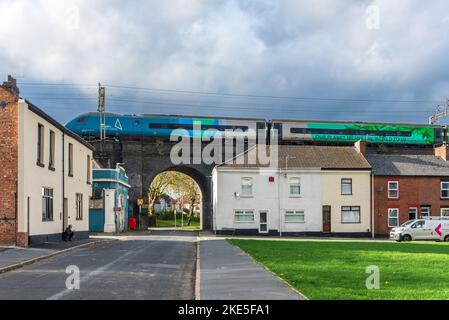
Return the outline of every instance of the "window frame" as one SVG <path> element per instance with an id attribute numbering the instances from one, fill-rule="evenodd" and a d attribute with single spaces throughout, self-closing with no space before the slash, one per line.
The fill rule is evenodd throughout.
<path id="1" fill-rule="evenodd" d="M 45 167 L 44 162 L 45 142 L 45 127 L 42 123 L 38 123 L 37 145 L 37 155 L 36 164 L 41 167 Z"/>
<path id="2" fill-rule="evenodd" d="M 55 133 L 53 130 L 49 130 L 49 137 L 50 135 L 49 142 L 49 160 L 48 169 L 52 171 L 55 171 Z"/>
<path id="3" fill-rule="evenodd" d="M 241 180 L 241 191 L 240 196 L 243 197 L 253 197 L 254 193 L 254 189 L 253 178 L 251 177 L 242 177 Z M 246 181 L 250 181 L 251 193 L 247 194 L 248 193 L 244 193 L 244 186 L 247 186 L 243 183 Z"/>
<path id="4" fill-rule="evenodd" d="M 388 227 L 391 228 L 398 227 L 400 225 L 399 216 L 400 212 L 399 208 L 395 207 L 390 207 L 392 208 L 387 208 L 387 219 Z M 395 219 L 397 220 L 397 224 L 395 225 L 391 225 L 390 223 L 390 219 Z M 391 211 L 396 211 L 397 213 L 396 217 L 391 217 Z"/>
<path id="5" fill-rule="evenodd" d="M 53 221 L 54 219 L 54 189 L 52 188 L 46 187 L 42 187 L 41 191 L 42 207 L 42 221 L 46 222 L 47 221 Z"/>
<path id="6" fill-rule="evenodd" d="M 92 189 L 92 194 L 89 200 L 89 209 L 92 210 L 103 210 L 104 208 L 104 193 L 105 195 L 104 189 Z M 102 197 L 98 198 L 95 195 L 95 192 L 100 192 Z M 98 205 L 99 202 L 102 205 Z"/>
<path id="7" fill-rule="evenodd" d="M 353 195 L 353 179 L 351 178 L 341 178 L 341 195 Z M 350 184 L 350 193 L 344 193 L 343 190 L 344 180 L 349 181 L 350 181 L 349 186 Z M 347 183 L 346 184 L 347 186 Z"/>
<path id="8" fill-rule="evenodd" d="M 68 145 L 68 175 L 69 177 L 73 177 L 74 176 L 73 169 L 73 145 L 74 144 L 70 143 Z"/>
<path id="9" fill-rule="evenodd" d="M 86 169 L 87 177 L 87 184 L 89 184 L 90 185 L 92 181 L 91 180 L 91 171 L 92 173 L 91 166 L 91 156 L 89 155 L 87 155 L 87 171 Z"/>
<path id="10" fill-rule="evenodd" d="M 443 188 L 443 184 L 448 184 L 449 186 L 449 181 L 440 181 L 440 198 L 443 199 L 449 199 L 449 187 L 447 188 Z M 445 198 L 443 195 L 443 191 L 446 191 L 447 192 L 447 196 Z"/>
<path id="11" fill-rule="evenodd" d="M 234 212 L 234 223 L 255 223 L 255 209 L 235 209 Z M 241 221 L 236 219 L 236 217 L 237 215 L 242 216 L 251 216 L 252 214 L 252 221 Z M 237 212 L 242 212 L 238 214 Z M 250 215 L 249 212 L 252 212 Z"/>
<path id="12" fill-rule="evenodd" d="M 81 193 L 76 193 L 75 199 L 76 205 L 76 220 L 81 221 L 83 220 L 83 194 Z"/>
<path id="13" fill-rule="evenodd" d="M 430 217 L 431 215 L 431 207 L 429 206 L 423 206 L 421 207 L 420 208 L 420 214 L 421 218 L 424 217 Z M 424 209 L 428 210 L 428 214 L 427 215 L 423 215 L 423 211 Z"/>
<path id="14" fill-rule="evenodd" d="M 341 206 L 340 211 L 341 209 L 341 224 L 361 224 L 361 206 L 352 206 L 346 205 L 348 206 Z M 348 222 L 344 221 L 343 217 L 345 212 L 352 212 L 354 211 L 353 208 L 357 208 L 359 209 L 355 211 L 358 211 L 358 221 L 354 221 Z M 350 208 L 350 210 L 344 210 L 344 208 Z"/>
<path id="15" fill-rule="evenodd" d="M 399 191 L 399 181 L 397 180 L 390 180 L 388 181 L 387 182 L 387 197 L 388 199 L 397 200 L 400 198 Z M 390 183 L 396 183 L 397 187 L 398 188 L 394 189 L 390 188 Z M 397 193 L 396 197 L 394 197 L 390 196 L 390 191 L 396 191 Z"/>
<path id="16" fill-rule="evenodd" d="M 418 219 L 419 211 L 418 207 L 414 206 L 416 207 L 409 207 L 408 211 L 409 217 L 410 219 L 410 212 L 412 209 L 415 210 L 415 218 L 413 219 Z"/>
<path id="17" fill-rule="evenodd" d="M 306 223 L 305 216 L 305 210 L 303 209 L 286 209 L 284 213 L 284 222 L 287 223 Z M 287 221 L 287 216 L 302 216 L 303 218 L 303 220 L 291 221 Z"/>
<path id="18" fill-rule="evenodd" d="M 289 187 L 289 195 L 292 197 L 300 197 L 301 195 L 301 181 L 300 177 L 290 177 L 288 181 Z M 299 193 L 292 193 L 292 186 L 298 186 L 299 190 Z M 292 180 L 296 180 L 298 181 L 297 183 L 293 183 Z"/>
<path id="19" fill-rule="evenodd" d="M 440 217 L 443 218 L 449 218 L 449 213 L 448 215 L 444 215 L 442 214 L 443 210 L 445 210 L 449 211 L 449 207 L 441 207 L 440 210 Z"/>

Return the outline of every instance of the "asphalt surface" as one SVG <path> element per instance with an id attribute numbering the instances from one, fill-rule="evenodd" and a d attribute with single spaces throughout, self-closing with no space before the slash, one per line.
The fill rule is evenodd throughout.
<path id="1" fill-rule="evenodd" d="M 170 299 L 189 300 L 194 298 L 194 291 L 196 256 L 196 243 L 190 238 L 182 239 L 178 238 L 164 240 L 138 239 L 119 240 L 100 244 L 92 248 L 81 249 L 62 255 L 13 271 L 0 275 L 0 300 L 7 299 L 47 299 L 51 300 L 68 299 L 82 300 L 87 299 L 147 300 Z M 77 266 L 80 271 L 79 289 L 67 289 L 66 281 L 72 274 L 65 273 L 68 266 Z"/>

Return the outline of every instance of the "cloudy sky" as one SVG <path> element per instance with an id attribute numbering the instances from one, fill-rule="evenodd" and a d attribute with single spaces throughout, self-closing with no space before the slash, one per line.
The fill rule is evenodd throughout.
<path id="1" fill-rule="evenodd" d="M 96 110 L 96 84 L 100 81 L 107 86 L 107 110 L 124 113 L 158 113 L 217 116 L 246 116 L 266 118 L 328 119 L 416 122 L 425 122 L 437 103 L 443 104 L 449 93 L 449 36 L 449 2 L 443 0 L 425 1 L 385 0 L 381 1 L 315 0 L 208 0 L 124 1 L 107 0 L 91 1 L 73 1 L 0 0 L 0 75 L 3 80 L 10 73 L 18 79 L 22 95 L 61 121 L 66 121 L 82 112 Z"/>

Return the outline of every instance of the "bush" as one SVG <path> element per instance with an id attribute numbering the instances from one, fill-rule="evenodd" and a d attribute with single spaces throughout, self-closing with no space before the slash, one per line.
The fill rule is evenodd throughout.
<path id="1" fill-rule="evenodd" d="M 168 210 L 162 210 L 164 211 L 157 212 L 155 213 L 157 220 L 174 220 L 174 211 Z M 195 221 L 200 222 L 199 213 L 198 216 L 192 216 L 191 221 Z M 181 212 L 177 212 L 176 217 L 177 220 L 181 220 L 182 219 L 182 215 Z M 188 215 L 186 214 L 184 214 L 184 220 L 186 220 L 188 219 Z"/>

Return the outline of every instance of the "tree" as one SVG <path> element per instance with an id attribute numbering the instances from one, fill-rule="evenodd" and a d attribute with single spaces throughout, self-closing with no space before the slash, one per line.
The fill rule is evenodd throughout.
<path id="1" fill-rule="evenodd" d="M 185 204 L 189 204 L 190 208 L 189 218 L 191 218 L 193 214 L 195 205 L 201 202 L 201 193 L 198 186 L 192 178 L 182 173 L 171 171 L 159 174 L 153 181 L 149 190 L 149 203 L 150 212 L 154 214 L 154 207 L 157 200 L 164 194 L 168 194 L 178 201 L 182 210 Z"/>
<path id="2" fill-rule="evenodd" d="M 155 177 L 149 188 L 148 192 L 149 206 L 149 213 L 152 214 L 154 213 L 154 207 L 157 200 L 163 195 L 167 193 L 171 186 L 175 184 L 176 177 L 173 173 L 175 172 L 163 172 Z"/>

